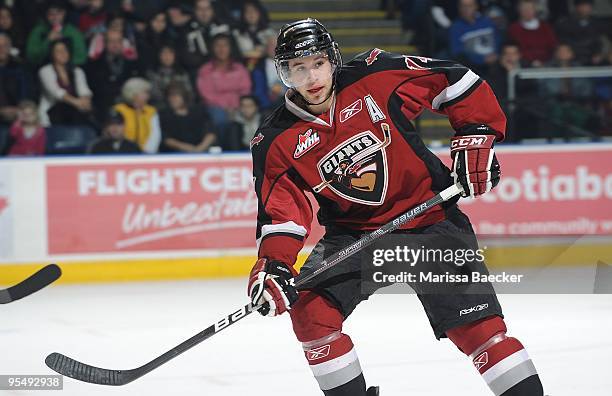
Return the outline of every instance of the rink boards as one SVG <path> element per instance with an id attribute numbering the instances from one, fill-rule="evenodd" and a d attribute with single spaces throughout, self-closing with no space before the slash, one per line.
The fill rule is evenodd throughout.
<path id="1" fill-rule="evenodd" d="M 255 221 L 257 201 L 253 191 L 249 154 L 217 154 L 211 155 L 31 158 L 0 160 L 0 284 L 10 284 L 44 264 L 57 261 L 64 270 L 63 282 L 115 281 L 243 276 L 248 273 L 255 255 Z M 497 150 L 503 173 L 502 180 L 496 189 L 478 200 L 461 200 L 461 208 L 469 215 L 482 243 L 488 245 L 487 260 L 489 266 L 531 266 L 544 260 L 558 266 L 591 265 L 596 261 L 611 262 L 612 206 L 612 144 L 583 145 L 517 146 L 501 147 Z M 315 223 L 301 261 L 324 231 Z M 441 149 L 437 154 L 448 164 L 447 149 Z"/>

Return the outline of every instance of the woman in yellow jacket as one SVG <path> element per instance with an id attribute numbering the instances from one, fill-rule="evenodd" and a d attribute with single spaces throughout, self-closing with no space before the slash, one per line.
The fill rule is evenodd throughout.
<path id="1" fill-rule="evenodd" d="M 155 107 L 148 104 L 150 97 L 151 85 L 147 80 L 136 77 L 127 80 L 122 87 L 122 96 L 125 101 L 114 106 L 114 109 L 122 115 L 125 122 L 125 137 L 137 143 L 144 153 L 157 153 L 161 139 L 161 131 L 158 113 Z"/>

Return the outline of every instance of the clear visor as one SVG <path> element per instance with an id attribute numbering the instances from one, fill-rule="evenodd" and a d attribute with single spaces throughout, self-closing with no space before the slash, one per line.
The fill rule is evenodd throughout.
<path id="1" fill-rule="evenodd" d="M 308 56 L 286 60 L 277 61 L 277 71 L 280 79 L 288 88 L 298 88 L 312 82 L 330 80 L 335 71 L 337 66 L 329 60 L 328 51 L 321 51 Z"/>

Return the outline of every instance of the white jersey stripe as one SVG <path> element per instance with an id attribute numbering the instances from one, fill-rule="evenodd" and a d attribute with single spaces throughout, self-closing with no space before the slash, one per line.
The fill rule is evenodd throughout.
<path id="1" fill-rule="evenodd" d="M 306 228 L 292 221 L 278 224 L 271 224 L 263 225 L 261 231 L 261 236 L 257 239 L 256 243 L 258 248 L 263 238 L 268 235 L 276 233 L 285 233 L 294 234 L 298 236 L 303 237 L 307 234 Z"/>
<path id="2" fill-rule="evenodd" d="M 474 84 L 479 80 L 479 76 L 470 70 L 459 80 L 459 81 L 452 85 L 447 87 L 443 90 L 433 99 L 432 104 L 433 109 L 438 110 L 442 104 L 450 101 L 458 97 L 464 93 Z"/>

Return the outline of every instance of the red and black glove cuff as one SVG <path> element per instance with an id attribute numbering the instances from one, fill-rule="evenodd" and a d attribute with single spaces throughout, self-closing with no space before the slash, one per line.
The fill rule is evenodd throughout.
<path id="1" fill-rule="evenodd" d="M 455 137 L 451 138 L 451 156 L 453 160 L 453 175 L 455 183 L 459 182 L 462 186 L 464 190 L 463 196 L 476 196 L 486 193 L 498 184 L 500 176 L 500 166 L 493 149 L 494 143 L 498 135 L 495 130 L 483 124 L 484 125 L 468 125 L 459 130 Z"/>

